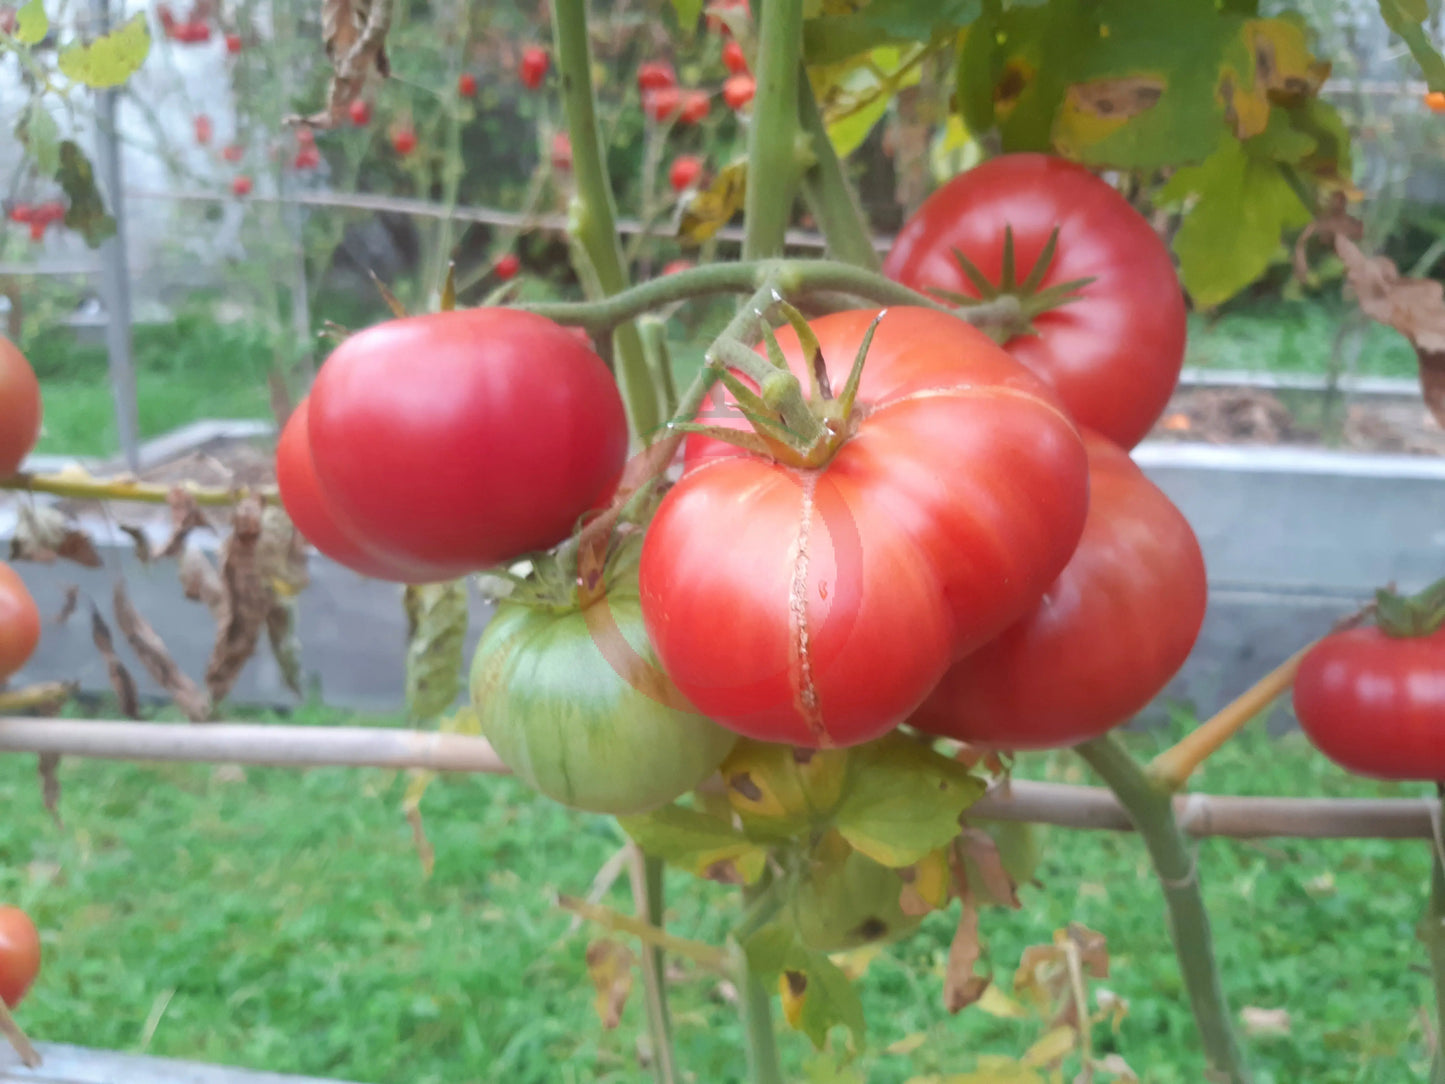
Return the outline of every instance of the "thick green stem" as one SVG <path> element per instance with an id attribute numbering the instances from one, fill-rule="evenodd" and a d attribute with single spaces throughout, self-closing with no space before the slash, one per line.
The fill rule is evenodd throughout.
<path id="1" fill-rule="evenodd" d="M 663 950 L 655 944 L 644 948 L 644 983 L 648 1019 L 653 1049 L 653 1064 L 658 1084 L 676 1084 L 677 1076 L 665 982 L 665 962 Z M 633 852 L 632 885 L 645 921 L 661 931 L 664 925 L 664 863 L 637 850 Z"/>
<path id="2" fill-rule="evenodd" d="M 1437 832 L 1433 845 L 1432 876 L 1428 916 L 1422 932 L 1430 956 L 1436 1006 L 1436 1049 L 1432 1064 L 1431 1084 L 1445 1084 L 1445 856 L 1442 852 L 1442 840 Z M 1445 801 L 1445 783 L 1437 787 Z"/>
<path id="3" fill-rule="evenodd" d="M 1205 1080 L 1213 1084 L 1249 1084 L 1251 1079 L 1231 1020 L 1213 950 L 1209 918 L 1203 902 L 1196 861 L 1174 815 L 1170 791 L 1154 782 L 1116 740 L 1107 735 L 1076 746 L 1078 752 L 1118 797 L 1144 841 L 1165 896 L 1169 928 L 1206 1059 Z"/>
<path id="4" fill-rule="evenodd" d="M 647 316 L 637 321 L 643 343 L 645 356 L 660 406 L 660 415 L 665 418 L 671 417 L 676 409 L 677 395 L 665 322 L 657 317 Z"/>
<path id="5" fill-rule="evenodd" d="M 797 139 L 798 129 L 798 73 L 802 56 L 802 0 L 767 0 L 760 17 L 753 124 L 749 134 L 743 259 L 781 255 L 799 174 Z"/>
<path id="6" fill-rule="evenodd" d="M 739 977 L 738 988 L 751 1081 L 755 1084 L 785 1084 L 781 1069 L 771 1009 L 771 993 L 745 965 Z"/>
<path id="7" fill-rule="evenodd" d="M 832 260 L 763 260 L 699 266 L 645 282 L 612 296 L 593 301 L 528 303 L 518 306 L 562 323 L 583 327 L 592 332 L 602 332 L 649 311 L 659 310 L 680 301 L 719 294 L 752 292 L 766 282 L 773 281 L 782 297 L 793 299 L 815 294 L 846 294 L 875 305 L 920 306 L 948 312 L 981 328 L 1003 324 L 1017 316 L 1017 303 L 1012 297 L 957 309 L 868 270 Z"/>
<path id="8" fill-rule="evenodd" d="M 799 120 L 815 161 L 802 177 L 802 192 L 826 240 L 829 253 L 835 258 L 869 270 L 877 270 L 881 265 L 866 218 L 847 177 L 828 133 L 805 68 L 800 64 L 798 79 Z"/>
<path id="9" fill-rule="evenodd" d="M 573 156 L 573 170 L 577 186 L 572 213 L 572 230 L 587 256 L 602 291 L 608 295 L 623 292 L 629 285 L 617 233 L 615 201 L 607 171 L 591 82 L 592 62 L 589 38 L 587 0 L 552 0 L 554 39 Z M 639 333 L 631 322 L 618 323 L 614 335 L 619 383 L 634 433 L 646 440 L 661 423 Z"/>

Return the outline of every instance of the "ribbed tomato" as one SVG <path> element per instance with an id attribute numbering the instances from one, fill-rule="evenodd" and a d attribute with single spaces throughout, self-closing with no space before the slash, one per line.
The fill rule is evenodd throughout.
<path id="1" fill-rule="evenodd" d="M 17 472 L 39 437 L 42 419 L 42 405 L 40 389 L 35 373 L 22 353 L 9 339 L 0 336 L 0 478 L 8 477 Z"/>
<path id="2" fill-rule="evenodd" d="M 1146 435 L 1167 404 L 1183 365 L 1186 331 L 1184 299 L 1171 256 L 1151 225 L 1111 186 L 1081 166 L 1043 154 L 1014 154 L 994 158 L 956 177 L 932 194 L 900 231 L 883 268 L 890 277 L 919 290 L 934 288 L 977 298 L 981 294 L 956 257 L 960 252 L 994 285 L 1003 277 L 1006 231 L 1011 233 L 1018 278 L 1028 277 L 1057 228 L 1057 249 L 1040 284 L 1043 289 L 1085 278 L 1093 280 L 1070 302 L 1034 317 L 1031 331 L 1005 343 L 1009 352 L 1052 382 L 1077 422 L 1130 449 Z"/>
<path id="3" fill-rule="evenodd" d="M 10 565 L 0 562 L 0 683 L 4 682 L 26 664 L 38 645 L 41 634 L 41 622 L 37 606 L 21 578 Z"/>
<path id="4" fill-rule="evenodd" d="M 809 747 L 846 746 L 880 736 L 908 717 L 959 655 L 978 647 L 1032 607 L 1068 560 L 1082 530 L 1087 504 L 1087 465 L 1082 441 L 1049 388 L 976 329 L 949 314 L 917 307 L 888 310 L 871 342 L 848 437 L 820 469 L 798 468 L 715 441 L 689 441 L 689 470 L 664 499 L 647 533 L 641 564 L 641 600 L 649 634 L 669 675 L 698 710 L 748 736 Z M 813 321 L 832 385 L 840 389 L 876 312 L 853 310 Z M 777 335 L 794 373 L 807 380 L 797 335 L 788 327 Z"/>
<path id="5" fill-rule="evenodd" d="M 977 651 L 957 662 L 909 722 L 925 731 L 1002 749 L 1040 749 L 1071 745 L 1096 736 L 1127 720 L 1158 694 L 1183 664 L 1197 639 L 1206 608 L 1207 588 L 1204 562 L 1197 539 L 1181 512 L 1115 444 L 1086 431 L 1090 476 L 1090 505 L 1082 537 L 1068 564 L 1032 612 Z"/>
<path id="6" fill-rule="evenodd" d="M 1391 636 L 1379 627 L 1370 626 L 1333 633 L 1314 646 L 1302 661 L 1294 683 L 1293 705 L 1303 730 L 1318 749 L 1335 762 L 1355 773 L 1384 779 L 1434 781 L 1445 780 L 1445 626 L 1422 636 Z"/>
<path id="7" fill-rule="evenodd" d="M 480 307 L 393 320 L 349 336 L 324 363 L 311 392 L 308 420 L 312 457 L 323 494 L 344 530 L 384 559 L 433 571 L 438 579 L 452 578 L 555 545 L 570 534 L 580 517 L 609 499 L 622 473 L 628 446 L 627 422 L 618 389 L 602 359 L 561 326 L 540 316 L 512 309 Z"/>

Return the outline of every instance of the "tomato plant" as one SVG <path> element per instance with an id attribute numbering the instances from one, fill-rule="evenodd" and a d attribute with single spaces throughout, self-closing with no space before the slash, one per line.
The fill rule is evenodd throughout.
<path id="1" fill-rule="evenodd" d="M 617 387 L 603 360 L 556 323 L 520 310 L 481 308 L 410 317 L 384 323 L 348 337 L 323 364 L 311 391 L 308 419 L 313 460 L 322 489 L 343 527 L 387 558 L 436 570 L 438 579 L 453 577 L 556 544 L 570 533 L 581 515 L 607 501 L 618 482 L 627 452 L 626 420 Z"/>
<path id="2" fill-rule="evenodd" d="M 352 101 L 348 108 L 348 116 L 354 127 L 365 127 L 370 121 L 372 114 L 370 103 L 364 99 L 358 98 Z"/>
<path id="3" fill-rule="evenodd" d="M 752 101 L 756 91 L 756 83 L 753 76 L 745 74 L 730 76 L 723 84 L 723 98 L 727 106 L 735 111 L 742 109 Z"/>
<path id="4" fill-rule="evenodd" d="M 1094 737 L 1125 721 L 1155 697 L 1180 668 L 1194 646 L 1208 601 L 1205 568 L 1198 541 L 1183 515 L 1118 446 L 1086 430 L 1084 435 L 1089 458 L 1090 503 L 1082 537 L 1067 565 L 1032 612 L 984 646 L 956 663 L 909 721 L 918 728 L 980 745 L 1013 749 L 1061 748 Z"/>
<path id="5" fill-rule="evenodd" d="M 724 46 L 722 52 L 722 59 L 724 64 L 732 74 L 746 74 L 748 70 L 748 63 L 741 45 L 735 40 L 729 40 Z"/>
<path id="6" fill-rule="evenodd" d="M 497 259 L 493 267 L 494 273 L 499 280 L 507 281 L 513 278 L 519 273 L 521 266 L 520 258 L 515 253 L 506 253 Z"/>
<path id="7" fill-rule="evenodd" d="M 519 79 L 527 89 L 536 90 L 541 86 L 550 66 L 550 55 L 546 50 L 536 46 L 528 46 L 523 50 L 519 66 Z"/>
<path id="8" fill-rule="evenodd" d="M 235 164 L 241 162 L 244 157 L 244 148 L 237 144 L 232 143 L 223 148 L 221 155 L 222 159 L 228 163 Z"/>
<path id="9" fill-rule="evenodd" d="M 902 883 L 898 871 L 888 868 L 857 852 L 851 852 L 839 862 L 816 862 L 801 881 L 791 903 L 791 916 L 805 945 L 820 951 L 834 953 L 897 939 L 916 930 L 922 921 L 922 914 L 905 914 L 901 904 Z"/>
<path id="10" fill-rule="evenodd" d="M 241 35 L 233 32 L 225 34 L 225 44 L 227 52 L 232 55 L 236 55 L 243 51 L 244 44 Z"/>
<path id="11" fill-rule="evenodd" d="M 662 123 L 679 112 L 682 100 L 681 92 L 674 86 L 669 85 L 653 89 L 649 89 L 644 92 L 642 98 L 644 114 L 655 123 Z"/>
<path id="12" fill-rule="evenodd" d="M 905 307 L 889 310 L 876 329 L 857 390 L 858 411 L 837 424 L 843 437 L 825 465 L 803 468 L 711 440 L 689 439 L 689 470 L 663 500 L 648 532 L 641 565 L 642 611 L 667 672 L 691 702 L 716 720 L 751 737 L 813 747 L 855 744 L 886 733 L 913 711 L 959 654 L 977 648 L 1033 606 L 1067 561 L 1084 526 L 1088 472 L 1082 441 L 1045 384 L 972 327 L 943 312 Z M 877 313 L 854 311 L 824 317 L 811 323 L 833 386 L 841 387 Z M 786 328 L 777 336 L 796 375 L 808 379 L 796 333 Z M 730 636 L 718 636 L 718 614 L 729 614 Z"/>
<path id="13" fill-rule="evenodd" d="M 10 340 L 0 335 L 0 478 L 6 478 L 17 472 L 39 438 L 42 419 L 42 406 L 40 388 L 34 372 L 26 358 Z"/>
<path id="14" fill-rule="evenodd" d="M 1299 723 L 1314 745 L 1332 760 L 1357 774 L 1387 779 L 1434 781 L 1445 780 L 1445 626 L 1419 635 L 1395 635 L 1376 625 L 1334 632 L 1315 645 L 1302 661 L 1294 683 L 1293 704 Z"/>
<path id="15" fill-rule="evenodd" d="M 477 79 L 472 73 L 463 73 L 458 77 L 457 90 L 459 96 L 465 98 L 471 98 L 476 95 L 478 87 Z"/>
<path id="16" fill-rule="evenodd" d="M 710 111 L 711 104 L 709 96 L 704 90 L 690 89 L 682 92 L 679 101 L 678 112 L 679 122 L 686 125 L 694 125 L 702 122 L 707 116 Z"/>
<path id="17" fill-rule="evenodd" d="M 41 946 L 38 931 L 29 916 L 18 907 L 0 907 L 0 1000 L 12 1009 L 19 1005 L 38 975 L 41 964 Z"/>
<path id="18" fill-rule="evenodd" d="M 703 163 L 700 157 L 693 155 L 679 155 L 673 162 L 669 171 L 669 183 L 674 191 L 681 192 L 696 184 L 703 171 Z"/>
<path id="19" fill-rule="evenodd" d="M 637 74 L 637 83 L 639 90 L 645 94 L 650 91 L 675 88 L 677 84 L 677 77 L 672 64 L 666 61 L 646 61 L 638 65 Z"/>
<path id="20" fill-rule="evenodd" d="M 0 562 L 0 683 L 5 681 L 19 671 L 34 653 L 41 635 L 41 622 L 35 602 L 19 575 L 10 565 Z"/>
<path id="21" fill-rule="evenodd" d="M 1432 91 L 1426 93 L 1424 100 L 1426 105 L 1432 112 L 1439 113 L 1445 113 L 1445 91 Z"/>
<path id="22" fill-rule="evenodd" d="M 1012 354 L 1053 383 L 1077 422 L 1130 449 L 1143 438 L 1162 412 L 1176 384 L 1183 362 L 1186 328 L 1184 299 L 1169 252 L 1148 222 L 1117 191 L 1083 167 L 1042 154 L 1014 154 L 992 159 L 958 176 L 934 192 L 904 226 L 885 262 L 885 273 L 914 288 L 981 297 L 1008 281 L 1014 267 L 1042 291 L 1084 281 L 1066 302 L 1033 314 L 1030 324 L 1004 344 Z"/>
<path id="23" fill-rule="evenodd" d="M 391 137 L 393 148 L 398 154 L 404 157 L 410 155 L 417 147 L 417 137 L 415 131 L 408 123 L 395 129 Z"/>
<path id="24" fill-rule="evenodd" d="M 250 177 L 242 175 L 234 178 L 231 185 L 233 194 L 238 197 L 244 197 L 250 194 L 253 189 L 253 183 Z"/>
<path id="25" fill-rule="evenodd" d="M 630 545 L 600 596 L 555 608 L 503 600 L 484 632 L 471 669 L 470 690 L 481 729 L 503 761 L 530 786 L 569 807 L 612 814 L 640 813 L 674 800 L 714 773 L 735 742 L 735 735 L 694 711 L 663 673 L 645 633 L 637 594 L 635 545 Z"/>
<path id="26" fill-rule="evenodd" d="M 194 128 L 196 141 L 199 145 L 204 146 L 210 143 L 213 133 L 213 124 L 209 116 L 202 114 L 194 117 Z"/>

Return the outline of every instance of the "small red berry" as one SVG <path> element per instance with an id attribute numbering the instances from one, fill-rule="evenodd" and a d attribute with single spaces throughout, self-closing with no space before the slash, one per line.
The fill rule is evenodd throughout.
<path id="1" fill-rule="evenodd" d="M 228 53 L 232 55 L 239 54 L 243 49 L 243 40 L 240 34 L 232 32 L 225 35 L 225 45 Z"/>
<path id="2" fill-rule="evenodd" d="M 203 114 L 194 117 L 194 124 L 195 138 L 198 144 L 204 146 L 210 143 L 213 133 L 213 124 L 207 115 Z"/>
<path id="3" fill-rule="evenodd" d="M 750 75 L 735 75 L 725 81 L 723 87 L 723 97 L 726 104 L 735 111 L 741 110 L 752 101 L 756 90 L 755 79 Z"/>
<path id="4" fill-rule="evenodd" d="M 497 259 L 493 268 L 494 274 L 499 280 L 507 281 L 515 277 L 521 269 L 521 263 L 519 257 L 513 253 L 507 253 Z"/>
<path id="5" fill-rule="evenodd" d="M 680 104 L 679 122 L 686 125 L 693 125 L 699 123 L 708 116 L 711 107 L 710 98 L 706 91 L 698 90 L 689 90 L 682 92 Z"/>
<path id="6" fill-rule="evenodd" d="M 694 267 L 693 262 L 686 259 L 680 258 L 668 262 L 661 270 L 661 275 L 666 276 L 679 272 L 689 270 Z"/>
<path id="7" fill-rule="evenodd" d="M 457 89 L 459 95 L 466 98 L 470 98 L 474 97 L 477 91 L 478 84 L 475 76 L 470 73 L 464 73 L 458 77 Z"/>
<path id="8" fill-rule="evenodd" d="M 372 113 L 370 104 L 365 99 L 353 99 L 348 108 L 349 116 L 352 124 L 357 127 L 364 127 L 369 123 Z"/>
<path id="9" fill-rule="evenodd" d="M 735 39 L 730 39 L 722 49 L 722 60 L 729 71 L 734 74 L 746 74 L 748 70 L 748 64 L 742 46 Z"/>
<path id="10" fill-rule="evenodd" d="M 36 220 L 32 220 L 29 224 L 29 234 L 31 242 L 39 242 L 43 240 L 46 231 L 47 225 L 44 221 Z"/>
<path id="11" fill-rule="evenodd" d="M 199 44 L 209 42 L 211 35 L 210 26 L 202 22 L 192 20 L 180 25 L 176 29 L 177 40 L 190 44 Z"/>
<path id="12" fill-rule="evenodd" d="M 62 201 L 52 200 L 41 204 L 37 207 L 32 209 L 32 213 L 34 220 L 49 224 L 63 221 L 66 213 L 66 206 Z"/>
<path id="13" fill-rule="evenodd" d="M 417 147 L 417 137 L 413 129 L 408 125 L 396 129 L 392 135 L 392 143 L 395 150 L 399 155 L 404 156 L 410 155 Z"/>
<path id="14" fill-rule="evenodd" d="M 540 87 L 550 67 L 550 55 L 542 48 L 534 45 L 523 48 L 519 68 L 519 79 L 528 90 L 535 90 Z"/>
<path id="15" fill-rule="evenodd" d="M 238 197 L 244 197 L 249 195 L 253 189 L 253 183 L 250 177 L 243 175 L 233 178 L 231 186 L 233 194 Z"/>
<path id="16" fill-rule="evenodd" d="M 553 136 L 551 148 L 551 162 L 555 171 L 570 171 L 573 163 L 572 147 L 568 133 L 560 132 Z"/>
<path id="17" fill-rule="evenodd" d="M 677 114 L 681 106 L 681 95 L 677 88 L 669 86 L 647 91 L 643 95 L 643 111 L 654 122 L 660 123 Z"/>
<path id="18" fill-rule="evenodd" d="M 221 155 L 224 161 L 234 164 L 240 162 L 244 156 L 244 149 L 238 144 L 229 144 L 222 150 Z"/>
<path id="19" fill-rule="evenodd" d="M 669 174 L 669 179 L 671 186 L 675 192 L 682 192 L 695 184 L 703 172 L 703 160 L 697 156 L 691 155 L 682 155 L 673 160 Z"/>
<path id="20" fill-rule="evenodd" d="M 33 220 L 35 208 L 27 203 L 14 203 L 7 214 L 11 221 L 17 224 L 29 224 Z"/>
<path id="21" fill-rule="evenodd" d="M 640 64 L 637 70 L 637 80 L 639 88 L 643 93 L 673 88 L 677 85 L 677 79 L 672 63 L 665 61 L 647 61 Z"/>
<path id="22" fill-rule="evenodd" d="M 294 168 L 300 171 L 312 170 L 319 168 L 321 161 L 319 150 L 313 145 L 301 147 L 294 158 Z"/>

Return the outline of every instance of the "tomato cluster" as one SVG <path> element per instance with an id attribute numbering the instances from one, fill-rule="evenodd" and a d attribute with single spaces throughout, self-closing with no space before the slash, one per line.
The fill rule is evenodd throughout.
<path id="1" fill-rule="evenodd" d="M 18 225 L 28 226 L 31 242 L 40 242 L 51 227 L 64 221 L 66 210 L 65 204 L 58 200 L 50 200 L 39 203 L 17 202 L 12 204 L 8 212 L 9 219 Z"/>
<path id="2" fill-rule="evenodd" d="M 408 583 L 444 581 L 554 546 L 572 532 L 580 517 L 608 501 L 620 478 L 627 450 L 626 418 L 617 388 L 603 360 L 564 328 L 538 316 L 515 310 L 481 308 L 393 320 L 348 337 L 325 362 L 308 397 L 289 420 L 278 450 L 278 476 L 283 502 L 301 531 L 320 551 L 368 576 Z"/>
<path id="3" fill-rule="evenodd" d="M 42 417 L 40 389 L 33 370 L 24 356 L 8 339 L 0 337 L 0 480 L 14 475 L 38 440 Z M 41 623 L 36 604 L 17 573 L 8 565 L 0 562 L 0 684 L 4 683 L 27 662 L 39 642 Z"/>
<path id="4" fill-rule="evenodd" d="M 0 1000 L 9 1008 L 14 1009 L 28 992 L 39 972 L 41 963 L 41 946 L 38 931 L 29 916 L 19 908 L 4 905 L 0 910 Z"/>

